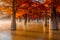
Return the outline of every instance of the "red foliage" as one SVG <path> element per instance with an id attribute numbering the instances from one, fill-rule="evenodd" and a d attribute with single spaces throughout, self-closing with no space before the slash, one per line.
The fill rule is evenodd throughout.
<path id="1" fill-rule="evenodd" d="M 17 5 L 19 10 L 20 9 L 29 10 L 28 16 L 29 14 L 30 18 L 34 19 L 37 18 L 43 18 L 41 17 L 45 14 L 43 14 L 45 10 L 51 10 L 49 9 L 44 5 L 48 5 L 49 8 L 50 4 L 52 6 L 60 6 L 60 3 L 59 5 L 57 0 L 49 0 L 42 4 L 38 1 L 34 2 L 31 1 L 33 0 L 16 0 L 15 3 L 15 5 Z M 23 7 L 20 6 L 22 5 L 24 5 L 22 4 L 27 4 Z M 24 15 L 23 12 L 22 14 Z M 18 3 L 18 5 L 16 4 Z M 28 8 L 27 6 L 28 4 Z M 18 14 L 20 14 L 19 12 Z M 19 15 L 18 17 L 20 17 Z M 17 9 L 17 11 L 18 11 L 18 10 Z M 24 17 L 24 16 L 23 15 L 23 17 Z"/>

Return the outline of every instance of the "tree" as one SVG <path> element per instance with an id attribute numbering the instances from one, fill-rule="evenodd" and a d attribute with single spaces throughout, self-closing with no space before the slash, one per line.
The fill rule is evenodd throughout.
<path id="1" fill-rule="evenodd" d="M 53 26 L 52 24 L 52 29 L 53 29 L 57 30 L 58 28 L 57 16 L 56 8 L 57 9 L 56 7 L 58 3 L 57 0 L 52 0 L 51 5 L 51 19 Z"/>
<path id="2" fill-rule="evenodd" d="M 16 30 L 16 14 L 18 10 L 22 3 L 26 2 L 25 1 L 19 0 L 12 0 L 12 11 L 13 9 L 12 13 L 13 11 L 12 16 L 12 24 L 11 27 L 12 25 L 12 30 Z"/>
<path id="3" fill-rule="evenodd" d="M 48 18 L 51 19 L 52 27 L 52 29 L 56 29 L 57 31 L 58 27 L 57 17 L 56 13 L 57 14 L 56 10 L 57 8 L 56 7 L 58 3 L 58 0 L 48 0 L 51 2 L 46 2 L 46 4 L 50 7 L 51 11 L 51 17 Z M 51 27 L 51 26 L 50 25 L 50 27 Z"/>
<path id="4" fill-rule="evenodd" d="M 16 13 L 21 3 L 20 2 L 22 1 L 18 0 L 12 0 L 12 25 L 11 23 L 12 30 L 16 30 Z"/>

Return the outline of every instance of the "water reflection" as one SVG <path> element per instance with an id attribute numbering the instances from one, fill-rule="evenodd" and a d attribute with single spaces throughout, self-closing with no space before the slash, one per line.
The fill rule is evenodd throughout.
<path id="1" fill-rule="evenodd" d="M 32 31 L 0 31 L 0 40 L 60 40 L 60 34 L 59 30 L 57 31 L 53 30 L 50 32 L 44 32 Z"/>
<path id="2" fill-rule="evenodd" d="M 0 31 L 0 40 L 11 40 L 11 33 L 6 31 L 2 31 L 1 33 Z"/>
<path id="3" fill-rule="evenodd" d="M 20 25 L 20 23 L 18 23 L 18 25 L 17 25 L 17 30 L 16 31 L 10 31 L 10 30 L 8 30 L 8 27 L 10 28 L 10 22 L 9 21 L 6 22 L 7 21 L 3 22 L 3 21 L 0 21 L 1 23 L 0 23 L 0 40 L 60 40 L 60 30 L 51 30 L 51 29 L 49 29 L 49 27 L 46 27 L 47 30 L 45 32 L 43 30 L 42 24 L 40 25 L 40 23 L 37 24 L 31 23 L 31 24 L 28 24 L 27 29 L 25 29 L 25 25 L 23 23 Z M 49 23 L 50 27 L 52 26 Z M 3 24 L 5 25 L 3 26 Z M 59 27 L 60 27 L 60 24 Z M 8 22 L 9 22 L 9 23 Z M 8 25 L 7 24 L 8 24 Z M 3 28 L 4 28 L 4 29 Z M 6 29 L 7 29 L 7 30 Z M 7 30 L 8 30 L 8 31 Z"/>

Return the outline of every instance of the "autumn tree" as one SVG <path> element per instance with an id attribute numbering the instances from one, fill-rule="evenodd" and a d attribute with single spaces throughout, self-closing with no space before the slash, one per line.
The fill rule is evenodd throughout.
<path id="1" fill-rule="evenodd" d="M 59 4 L 58 0 L 51 0 L 44 2 L 47 4 L 51 11 L 51 17 L 48 18 L 51 19 L 50 24 L 52 24 L 52 29 L 58 29 L 58 25 L 57 18 L 57 10 L 56 12 L 57 7 L 55 7 Z M 50 26 L 51 28 L 51 25 Z"/>
<path id="2" fill-rule="evenodd" d="M 18 9 L 19 5 L 20 7 L 21 1 L 22 0 L 12 0 L 12 23 L 11 27 L 12 25 L 12 30 L 16 30 L 16 13 Z"/>
<path id="3" fill-rule="evenodd" d="M 52 29 L 56 29 L 57 31 L 58 27 L 57 16 L 57 11 L 56 10 L 57 8 L 56 7 L 58 3 L 58 0 L 51 0 L 51 19 L 53 26 L 52 24 Z"/>

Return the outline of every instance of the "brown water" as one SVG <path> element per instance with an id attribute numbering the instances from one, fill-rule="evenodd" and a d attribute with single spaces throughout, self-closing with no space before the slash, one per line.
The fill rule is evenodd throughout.
<path id="1" fill-rule="evenodd" d="M 60 30 L 57 31 L 55 30 L 51 32 L 43 32 L 31 31 L 24 31 L 20 30 L 22 31 L 1 31 L 0 34 L 0 40 L 60 40 Z"/>

